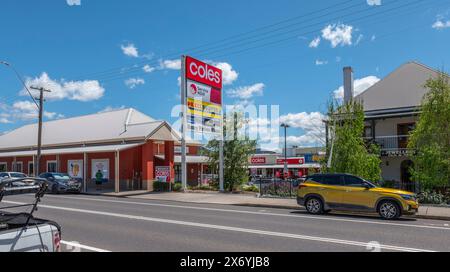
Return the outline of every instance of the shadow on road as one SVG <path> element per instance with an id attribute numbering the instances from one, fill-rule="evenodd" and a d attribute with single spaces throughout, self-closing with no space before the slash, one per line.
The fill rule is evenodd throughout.
<path id="1" fill-rule="evenodd" d="M 416 218 L 402 217 L 398 219 L 389 221 L 382 218 L 374 214 L 352 213 L 331 212 L 333 213 L 324 214 L 319 216 L 321 216 L 330 218 L 334 217 L 341 218 L 366 219 L 371 219 L 384 222 L 414 222 L 418 220 Z M 292 211 L 291 214 L 308 215 L 312 215 L 305 211 Z"/>

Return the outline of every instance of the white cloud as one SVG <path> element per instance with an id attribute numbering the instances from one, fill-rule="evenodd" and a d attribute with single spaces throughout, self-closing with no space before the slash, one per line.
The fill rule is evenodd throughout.
<path id="1" fill-rule="evenodd" d="M 432 28 L 439 30 L 446 29 L 446 28 L 450 28 L 450 20 L 445 21 L 441 18 L 438 18 L 436 22 L 432 25 Z"/>
<path id="2" fill-rule="evenodd" d="M 306 112 L 303 112 L 299 113 L 290 113 L 286 115 L 284 115 L 280 117 L 280 122 L 288 124 L 290 127 L 303 129 L 306 130 L 316 130 L 320 128 L 323 128 L 323 121 L 325 117 L 322 113 L 318 112 L 312 112 L 308 113 Z"/>
<path id="3" fill-rule="evenodd" d="M 173 60 L 160 60 L 160 69 L 178 70 L 182 69 L 181 68 L 181 61 L 180 59 L 177 59 Z"/>
<path id="4" fill-rule="evenodd" d="M 104 109 L 98 112 L 99 113 L 103 113 L 115 111 L 120 110 L 122 110 L 126 108 L 123 104 L 122 106 L 118 107 L 114 107 L 110 106 L 105 107 Z"/>
<path id="5" fill-rule="evenodd" d="M 61 100 L 66 99 L 80 101 L 84 102 L 96 100 L 100 99 L 104 95 L 105 89 L 101 86 L 99 82 L 95 80 L 77 81 L 65 81 L 64 79 L 57 81 L 50 78 L 46 72 L 43 72 L 40 77 L 32 79 L 28 78 L 26 81 L 26 86 L 36 86 L 51 90 L 51 93 L 45 93 L 45 98 L 49 100 Z M 27 90 L 23 90 L 19 93 L 24 96 L 28 96 Z M 34 96 L 38 96 L 38 91 L 34 90 L 30 90 Z"/>
<path id="6" fill-rule="evenodd" d="M 80 6 L 81 4 L 81 0 L 66 0 L 67 5 L 72 6 Z"/>
<path id="7" fill-rule="evenodd" d="M 352 43 L 352 38 L 353 26 L 342 24 L 332 24 L 334 25 L 329 25 L 325 27 L 322 31 L 322 38 L 326 40 L 330 41 L 332 47 L 335 48 L 340 45 L 340 46 L 351 45 Z"/>
<path id="8" fill-rule="evenodd" d="M 34 119 L 38 118 L 38 109 L 34 103 L 29 101 L 16 101 L 10 108 L 11 115 L 14 119 L 25 120 L 25 121 Z M 53 112 L 50 112 L 44 111 L 43 116 L 49 119 L 57 119 L 64 118 L 64 115 Z"/>
<path id="9" fill-rule="evenodd" d="M 125 84 L 128 88 L 133 89 L 139 85 L 141 85 L 145 84 L 145 80 L 141 78 L 130 78 L 124 81 Z"/>
<path id="10" fill-rule="evenodd" d="M 151 73 L 156 70 L 155 68 L 150 66 L 151 65 L 146 64 L 148 65 L 143 66 L 143 68 L 144 72 L 149 73 Z"/>
<path id="11" fill-rule="evenodd" d="M 310 42 L 309 47 L 312 48 L 316 48 L 320 45 L 321 39 L 322 38 L 318 37 L 316 38 Z"/>
<path id="12" fill-rule="evenodd" d="M 342 61 L 342 57 L 338 56 L 337 55 L 335 59 L 337 63 L 341 62 Z"/>
<path id="13" fill-rule="evenodd" d="M 234 98 L 238 98 L 242 100 L 247 100 L 255 96 L 262 96 L 265 86 L 263 83 L 258 83 L 253 85 L 249 86 L 240 87 L 233 89 L 227 91 L 227 95 L 230 97 Z"/>
<path id="14" fill-rule="evenodd" d="M 376 40 L 376 35 L 372 35 L 371 40 L 372 42 Z"/>
<path id="15" fill-rule="evenodd" d="M 9 118 L 4 117 L 0 117 L 0 123 L 3 124 L 8 124 L 13 122 L 8 119 Z"/>
<path id="16" fill-rule="evenodd" d="M 374 76 L 369 76 L 364 78 L 355 80 L 354 83 L 354 95 L 356 96 L 360 94 L 381 80 L 378 77 Z M 344 87 L 342 86 L 333 92 L 336 99 L 343 99 L 344 95 Z"/>
<path id="17" fill-rule="evenodd" d="M 382 0 L 367 0 L 367 4 L 371 6 L 378 6 L 382 5 Z"/>
<path id="18" fill-rule="evenodd" d="M 134 44 L 130 43 L 126 45 L 121 45 L 122 52 L 127 56 L 131 57 L 135 57 L 135 58 L 139 57 L 139 53 L 137 48 L 136 48 Z"/>
<path id="19" fill-rule="evenodd" d="M 229 63 L 223 62 L 214 62 L 216 63 L 212 63 L 212 65 L 222 70 L 223 81 L 223 85 L 230 85 L 235 81 L 237 80 L 239 75 L 233 68 Z"/>
<path id="20" fill-rule="evenodd" d="M 328 61 L 326 60 L 316 60 L 315 63 L 316 66 L 319 66 L 328 64 Z"/>

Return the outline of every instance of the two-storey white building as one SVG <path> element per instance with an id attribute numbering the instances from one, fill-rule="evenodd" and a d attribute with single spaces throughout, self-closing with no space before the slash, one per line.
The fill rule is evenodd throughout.
<path id="1" fill-rule="evenodd" d="M 407 146 L 410 132 L 414 129 L 420 114 L 420 106 L 423 98 L 427 91 L 424 85 L 428 79 L 437 77 L 439 72 L 426 66 L 416 62 L 410 62 L 401 66 L 386 77 L 362 93 L 356 96 L 356 99 L 361 101 L 364 107 L 366 124 L 364 137 L 368 140 L 376 143 L 381 147 L 382 165 L 382 176 L 385 181 L 395 181 L 401 188 L 415 190 L 414 185 L 411 180 L 411 176 L 409 170 L 413 163 L 409 158 L 413 150 L 409 150 Z M 351 83 L 345 92 L 347 96 L 353 95 L 353 88 Z M 348 73 L 351 78 L 351 68 Z"/>

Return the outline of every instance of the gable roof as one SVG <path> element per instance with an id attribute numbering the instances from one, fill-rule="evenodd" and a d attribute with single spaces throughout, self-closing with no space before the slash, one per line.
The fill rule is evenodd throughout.
<path id="1" fill-rule="evenodd" d="M 427 90 L 424 86 L 427 80 L 438 76 L 439 72 L 424 65 L 416 62 L 409 62 L 401 66 L 386 77 L 362 93 L 358 95 L 355 99 L 362 101 L 364 106 L 364 111 L 370 111 L 392 109 L 411 108 L 415 108 L 421 105 L 422 100 L 427 91 Z"/>
<path id="2" fill-rule="evenodd" d="M 47 147 L 69 145 L 92 143 L 103 143 L 125 141 L 154 139 L 159 140 L 178 140 L 178 136 L 174 134 L 170 126 L 164 121 L 158 121 L 132 108 L 114 111 L 94 114 L 65 119 L 56 120 L 43 123 L 42 146 Z M 38 126 L 37 124 L 31 124 L 22 127 L 0 136 L 0 150 L 5 150 L 36 147 Z"/>

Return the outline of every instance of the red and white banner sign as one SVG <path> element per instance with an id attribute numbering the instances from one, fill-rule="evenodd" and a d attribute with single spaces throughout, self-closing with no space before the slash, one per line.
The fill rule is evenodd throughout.
<path id="1" fill-rule="evenodd" d="M 305 164 L 305 158 L 288 158 L 287 160 L 287 164 L 292 165 L 301 165 Z M 277 159 L 277 163 L 278 165 L 283 164 L 285 163 L 285 159 Z"/>
<path id="2" fill-rule="evenodd" d="M 186 56 L 186 78 L 197 82 L 202 83 L 217 89 L 222 90 L 222 71 L 215 67 L 195 59 L 188 56 Z"/>
<path id="3" fill-rule="evenodd" d="M 156 180 L 162 181 L 165 182 L 170 182 L 171 178 L 170 171 L 170 167 L 168 166 L 156 166 L 155 169 L 155 176 Z"/>
<path id="4" fill-rule="evenodd" d="M 266 158 L 264 157 L 252 157 L 251 160 L 251 164 L 255 164 L 253 165 L 260 164 L 266 164 Z"/>

